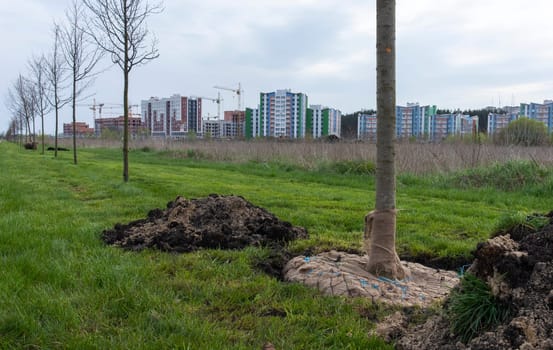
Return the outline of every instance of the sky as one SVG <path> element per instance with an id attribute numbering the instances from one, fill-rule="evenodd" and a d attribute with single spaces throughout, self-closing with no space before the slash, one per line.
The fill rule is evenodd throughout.
<path id="1" fill-rule="evenodd" d="M 215 85 L 236 88 L 239 82 L 243 89 L 243 106 L 256 108 L 260 93 L 284 89 L 306 93 L 310 103 L 340 109 L 343 114 L 376 107 L 376 0 L 164 0 L 164 12 L 149 17 L 148 28 L 159 41 L 159 58 L 131 71 L 130 102 L 137 105 L 152 96 L 167 97 L 175 94 L 216 98 L 221 92 L 223 110 L 236 109 L 236 96 L 230 91 L 213 89 Z M 434 104 L 443 109 L 472 109 L 492 106 L 517 105 L 522 102 L 541 102 L 553 98 L 553 24 L 550 18 L 553 8 L 552 0 L 397 0 L 396 50 L 397 56 L 397 105 L 409 103 Z M 0 0 L 0 30 L 3 46 L 0 64 L 0 133 L 8 128 L 11 113 L 6 106 L 8 91 L 19 75 L 29 75 L 27 62 L 34 56 L 50 52 L 53 43 L 52 22 L 62 23 L 71 0 Z M 117 106 L 122 104 L 122 72 L 107 59 L 99 63 L 103 69 L 79 103 L 77 120 L 94 124 L 90 107 L 95 101 L 106 105 L 102 116 L 110 116 L 121 112 Z M 204 99 L 203 106 L 205 117 L 217 115 L 217 104 Z M 60 124 L 71 122 L 71 110 L 65 107 L 60 116 Z M 54 133 L 54 118 L 51 113 L 46 119 L 45 132 Z"/>

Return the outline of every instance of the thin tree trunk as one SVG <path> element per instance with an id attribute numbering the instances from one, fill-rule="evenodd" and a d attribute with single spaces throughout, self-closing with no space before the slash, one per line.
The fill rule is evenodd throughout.
<path id="1" fill-rule="evenodd" d="M 58 128 L 59 112 L 59 108 L 57 103 L 56 101 L 55 108 L 55 133 L 54 137 L 55 141 L 54 150 L 54 154 L 55 158 L 57 158 L 58 152 Z M 55 97 L 57 101 L 57 93 Z"/>
<path id="2" fill-rule="evenodd" d="M 76 89 L 76 85 L 77 83 L 75 79 L 76 74 L 75 72 L 75 68 L 73 68 L 73 77 L 72 94 L 73 98 L 72 99 L 72 119 L 73 123 L 72 127 L 73 135 L 73 152 L 74 164 L 77 164 L 77 154 L 76 133 L 76 96 L 77 94 Z"/>
<path id="3" fill-rule="evenodd" d="M 369 256 L 368 271 L 376 275 L 399 279 L 404 278 L 406 273 L 403 268 L 395 250 L 396 210 L 396 203 L 395 194 L 396 190 L 395 157 L 396 84 L 395 77 L 395 0 L 377 0 L 377 156 L 376 179 L 376 197 L 375 210 L 367 215 L 365 226 L 365 248 Z"/>
<path id="4" fill-rule="evenodd" d="M 41 112 L 41 130 L 42 148 L 42 153 L 44 156 L 45 152 L 45 144 L 44 146 L 45 141 L 44 124 L 44 114 L 45 113 Z"/>
<path id="5" fill-rule="evenodd" d="M 128 143 L 129 145 L 129 130 L 128 125 L 129 121 L 128 110 L 128 87 L 129 73 L 125 71 L 124 76 L 124 102 L 123 106 L 124 110 L 124 118 L 123 141 L 123 178 L 124 182 L 129 182 L 129 162 L 128 158 L 129 148 Z"/>

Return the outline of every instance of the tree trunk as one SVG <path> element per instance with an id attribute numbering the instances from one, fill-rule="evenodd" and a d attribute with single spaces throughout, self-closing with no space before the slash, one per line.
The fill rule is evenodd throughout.
<path id="1" fill-rule="evenodd" d="M 41 111 L 41 132 L 42 150 L 42 155 L 46 154 L 45 153 L 45 143 L 44 145 L 45 140 L 44 123 L 44 113 L 45 112 Z"/>
<path id="2" fill-rule="evenodd" d="M 54 144 L 55 142 L 54 149 L 54 157 L 57 158 L 58 152 L 58 134 L 59 114 L 59 108 L 57 100 L 58 99 L 57 94 L 57 88 L 55 88 L 55 114 L 55 127 Z"/>
<path id="3" fill-rule="evenodd" d="M 76 75 L 75 68 L 73 68 L 73 75 L 72 96 L 72 119 L 73 123 L 72 127 L 73 135 L 73 153 L 74 163 L 76 166 L 77 162 L 77 154 L 76 133 L 76 93 L 77 95 L 76 88 L 76 83 L 75 77 Z"/>
<path id="4" fill-rule="evenodd" d="M 376 179 L 376 201 L 375 210 L 369 213 L 365 220 L 365 248 L 369 256 L 368 271 L 376 275 L 390 278 L 401 279 L 405 277 L 406 273 L 402 266 L 395 250 L 396 204 L 395 194 L 396 190 L 395 159 L 396 98 L 395 63 L 395 0 L 377 0 L 377 156 Z"/>
<path id="5" fill-rule="evenodd" d="M 128 126 L 129 122 L 128 107 L 128 90 L 129 82 L 128 84 L 129 76 L 129 72 L 125 70 L 124 75 L 124 102 L 123 106 L 124 110 L 124 118 L 123 141 L 123 178 L 124 182 L 129 182 L 129 162 L 128 158 L 129 148 L 128 143 L 129 145 L 129 130 Z"/>

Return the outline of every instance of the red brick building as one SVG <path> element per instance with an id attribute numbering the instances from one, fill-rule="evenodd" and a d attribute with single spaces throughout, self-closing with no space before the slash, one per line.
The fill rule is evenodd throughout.
<path id="1" fill-rule="evenodd" d="M 106 129 L 114 131 L 123 132 L 124 128 L 124 116 L 118 116 L 120 117 L 108 118 L 99 118 L 95 120 L 95 130 L 97 135 L 100 135 L 104 129 Z M 143 128 L 141 117 L 137 117 L 129 116 L 128 121 L 129 130 L 129 134 L 134 135 L 138 134 Z"/>
<path id="2" fill-rule="evenodd" d="M 94 134 L 94 129 L 89 127 L 88 123 L 82 122 L 75 122 L 75 134 L 78 136 L 89 136 Z M 73 123 L 64 123 L 63 126 L 63 131 L 64 135 L 73 135 Z"/>

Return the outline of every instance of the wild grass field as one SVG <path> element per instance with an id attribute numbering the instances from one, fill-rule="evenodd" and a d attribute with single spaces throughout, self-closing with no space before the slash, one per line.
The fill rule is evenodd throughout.
<path id="1" fill-rule="evenodd" d="M 260 349 L 266 341 L 273 343 L 277 349 L 343 349 L 392 348 L 368 334 L 375 321 L 394 310 L 365 300 L 323 296 L 303 286 L 280 281 L 255 268 L 256 263 L 269 255 L 268 249 L 250 248 L 240 251 L 207 250 L 179 255 L 154 251 L 130 252 L 106 245 L 100 239 L 101 232 L 117 223 L 143 218 L 151 208 L 160 208 L 179 195 L 189 198 L 202 197 L 212 193 L 240 195 L 283 219 L 308 228 L 310 239 L 292 243 L 290 250 L 297 253 L 330 249 L 360 250 L 364 215 L 372 208 L 374 201 L 374 181 L 370 157 L 317 158 L 307 153 L 301 162 L 302 144 L 294 152 L 292 143 L 284 145 L 295 158 L 284 153 L 280 158 L 267 153 L 248 158 L 216 157 L 197 145 L 188 144 L 172 147 L 135 146 L 130 156 L 130 183 L 122 183 L 121 149 L 90 147 L 79 150 L 79 165 L 73 165 L 71 153 L 60 152 L 56 160 L 51 153 L 42 155 L 3 141 L 0 145 L 0 332 L 0 349 Z M 517 156 L 518 150 L 505 148 L 501 154 L 512 151 L 512 157 L 478 163 L 429 171 L 410 171 L 401 167 L 398 179 L 398 251 L 404 255 L 423 255 L 435 257 L 469 257 L 477 242 L 486 239 L 503 217 L 517 213 L 548 212 L 553 209 L 553 169 L 546 157 L 538 158 L 549 150 L 532 149 L 528 158 Z M 233 143 L 204 143 L 221 153 L 232 153 Z M 336 152 L 330 144 L 326 144 L 327 155 Z M 255 153 L 256 143 L 249 143 L 250 152 Z M 410 162 L 416 162 L 414 150 Z"/>

